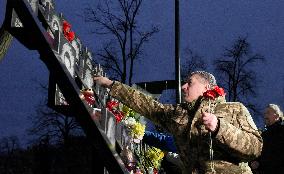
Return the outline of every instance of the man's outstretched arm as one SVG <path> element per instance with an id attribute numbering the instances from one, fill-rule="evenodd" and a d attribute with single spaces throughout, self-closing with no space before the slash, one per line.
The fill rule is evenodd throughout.
<path id="1" fill-rule="evenodd" d="M 97 84 L 107 88 L 110 88 L 110 95 L 118 100 L 135 111 L 136 112 L 146 117 L 152 121 L 156 124 L 161 126 L 165 128 L 168 132 L 172 133 L 176 131 L 177 127 L 177 124 L 175 120 L 174 120 L 170 118 L 174 115 L 180 115 L 180 112 L 184 112 L 181 108 L 177 107 L 175 107 L 172 105 L 165 105 L 158 102 L 151 97 L 144 94 L 139 91 L 132 88 L 126 85 L 116 81 L 115 82 L 105 77 L 94 77 L 94 79 Z"/>

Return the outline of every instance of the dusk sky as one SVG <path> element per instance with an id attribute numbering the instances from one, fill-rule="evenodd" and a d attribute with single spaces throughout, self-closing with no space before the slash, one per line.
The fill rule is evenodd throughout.
<path id="1" fill-rule="evenodd" d="M 253 53 L 258 53 L 262 55 L 266 58 L 266 62 L 257 64 L 257 67 L 253 67 L 258 73 L 258 80 L 262 80 L 258 85 L 258 97 L 254 99 L 263 108 L 269 103 L 275 103 L 280 105 L 283 110 L 284 106 L 284 73 L 283 69 L 284 65 L 284 1 L 234 0 L 180 0 L 181 36 L 181 51 L 187 47 L 191 48 L 194 52 L 204 57 L 205 61 L 209 65 L 208 70 L 214 74 L 212 61 L 221 56 L 225 48 L 229 48 L 236 39 L 240 36 L 247 36 L 249 44 L 251 44 Z M 0 63 L 0 138 L 4 136 L 17 135 L 24 142 L 28 139 L 26 135 L 26 129 L 30 127 L 31 121 L 27 118 L 35 113 L 35 108 L 38 103 L 42 102 L 46 95 L 40 87 L 39 83 L 47 84 L 48 80 L 48 71 L 46 67 L 39 59 L 39 54 L 35 51 L 30 51 L 14 39 L 10 48 L 6 56 Z M 144 28 L 148 28 L 152 25 L 157 25 L 161 31 L 150 39 L 150 42 L 145 45 L 143 56 L 140 62 L 136 63 L 136 67 L 133 81 L 136 82 L 174 79 L 174 0 L 145 0 L 142 5 L 138 20 L 138 24 L 142 24 Z M 72 24 L 72 28 L 87 47 L 95 53 L 100 47 L 103 42 L 102 38 L 91 33 L 94 24 L 85 23 L 81 15 L 85 7 L 94 4 L 95 0 L 55 0 L 57 12 L 62 12 L 66 19 Z M 6 4 L 6 0 L 0 0 L 0 24 L 4 19 Z M 262 121 L 258 116 L 253 116 L 258 126 L 262 126 Z"/>

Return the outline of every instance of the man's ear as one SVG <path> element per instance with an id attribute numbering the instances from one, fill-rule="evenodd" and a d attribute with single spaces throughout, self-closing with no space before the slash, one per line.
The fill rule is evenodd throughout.
<path id="1" fill-rule="evenodd" d="M 279 117 L 277 114 L 273 114 L 274 121 L 275 119 L 276 121 L 280 118 Z"/>
<path id="2" fill-rule="evenodd" d="M 208 90 L 210 89 L 210 85 L 208 84 L 206 84 L 205 89 Z"/>

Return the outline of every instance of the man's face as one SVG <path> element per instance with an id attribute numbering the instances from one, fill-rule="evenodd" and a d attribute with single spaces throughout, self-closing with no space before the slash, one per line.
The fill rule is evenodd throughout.
<path id="1" fill-rule="evenodd" d="M 264 113 L 264 117 L 265 125 L 268 126 L 269 126 L 275 123 L 279 118 L 278 116 L 273 109 L 269 108 L 266 108 Z"/>
<path id="2" fill-rule="evenodd" d="M 185 101 L 190 102 L 197 99 L 200 95 L 201 97 L 205 91 L 209 89 L 209 87 L 208 83 L 205 83 L 205 82 L 198 74 L 194 74 L 188 78 L 186 83 L 182 86 L 183 96 Z"/>

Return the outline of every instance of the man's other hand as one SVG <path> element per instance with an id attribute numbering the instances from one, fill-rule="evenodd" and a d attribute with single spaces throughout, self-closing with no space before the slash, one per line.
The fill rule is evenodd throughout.
<path id="1" fill-rule="evenodd" d="M 218 121 L 217 117 L 213 114 L 212 113 L 204 112 L 202 110 L 202 121 L 206 129 L 212 132 L 214 132 L 216 129 L 218 125 Z"/>

